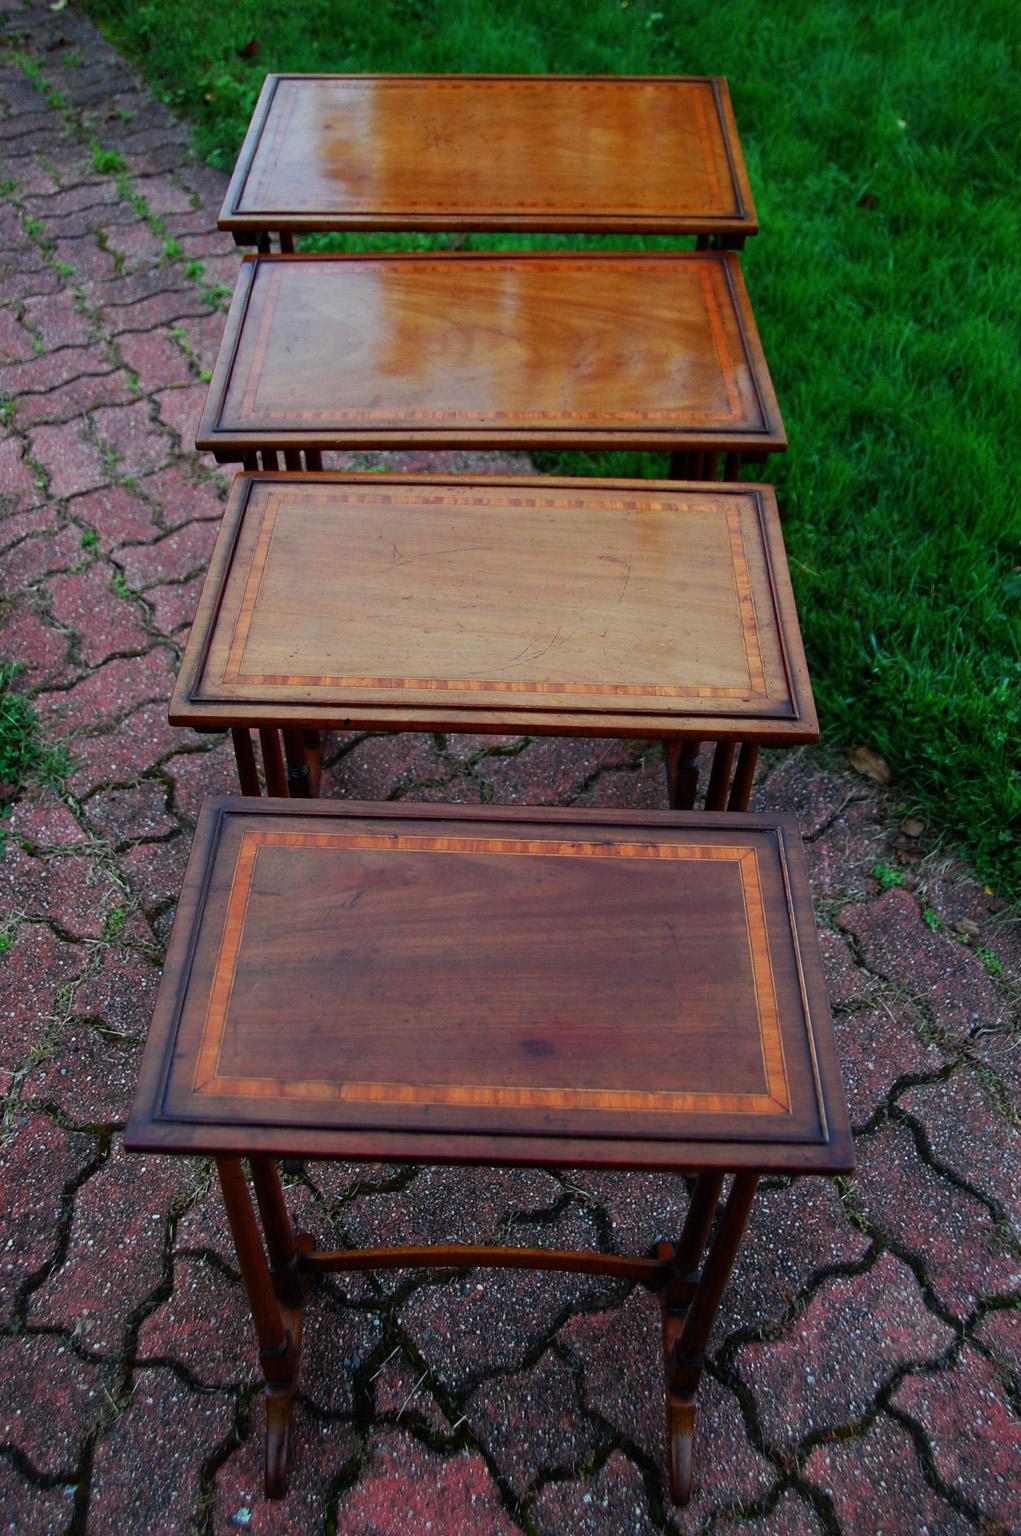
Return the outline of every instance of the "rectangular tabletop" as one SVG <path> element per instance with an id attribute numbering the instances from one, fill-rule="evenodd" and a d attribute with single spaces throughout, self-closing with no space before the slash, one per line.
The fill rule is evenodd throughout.
<path id="1" fill-rule="evenodd" d="M 129 1149 L 487 1161 L 841 1171 L 850 1167 L 851 1153 L 800 839 L 793 818 L 710 814 L 548 811 L 400 805 L 313 804 L 230 799 L 207 802 L 200 817 L 126 1140 Z"/>
<path id="2" fill-rule="evenodd" d="M 245 257 L 195 442 L 225 462 L 261 448 L 330 449 L 405 447 L 528 448 L 562 446 L 768 453 L 787 444 L 737 257 L 731 252 L 677 252 L 664 254 L 481 254 Z"/>
<path id="3" fill-rule="evenodd" d="M 729 739 L 788 746 L 817 740 L 817 725 L 772 487 L 558 479 L 346 476 L 238 475 L 231 491 L 172 700 L 171 723 L 203 729 L 258 725 L 445 730 Z"/>
<path id="4" fill-rule="evenodd" d="M 355 229 L 632 232 L 717 235 L 738 240 L 757 231 L 756 218 L 726 83 L 718 77 L 379 76 L 269 74 L 265 82 L 224 202 L 218 225 L 248 244 L 262 232 Z"/>

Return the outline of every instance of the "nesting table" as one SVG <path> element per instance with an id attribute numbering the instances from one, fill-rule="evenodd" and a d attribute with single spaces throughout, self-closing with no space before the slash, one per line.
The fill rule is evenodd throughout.
<path id="1" fill-rule="evenodd" d="M 269 249 L 271 235 L 288 251 L 295 233 L 325 230 L 555 231 L 689 235 L 738 248 L 758 226 L 726 83 L 719 77 L 631 77 L 269 74 L 266 79 L 227 192 L 218 224 L 239 242 Z"/>
<path id="2" fill-rule="evenodd" d="M 772 489 L 736 481 L 740 466 L 787 445 L 735 249 L 757 226 L 725 82 L 709 77 L 604 78 L 269 75 L 225 199 L 220 226 L 261 251 L 243 262 L 196 441 L 224 464 L 240 461 L 173 696 L 171 723 L 232 732 L 243 796 L 205 803 L 200 815 L 124 1145 L 131 1151 L 214 1156 L 266 1378 L 266 1494 L 286 1493 L 307 1284 L 314 1275 L 372 1269 L 507 1267 L 610 1274 L 660 1295 L 673 1498 L 689 1498 L 696 1399 L 707 1343 L 761 1174 L 844 1174 L 854 1164 L 800 839 L 793 818 L 745 814 L 759 745 L 814 742 L 817 725 Z M 317 1158 L 682 1172 L 695 1178 L 682 1232 L 642 1256 L 449 1244 L 331 1251 L 292 1229 L 277 1160 Z M 671 811 L 655 813 L 318 802 L 319 732 L 335 728 L 639 737 L 665 742 Z M 666 449 L 668 481 L 324 473 L 323 451 L 386 449 Z M 325 230 L 584 231 L 695 236 L 696 251 L 293 255 L 295 233 Z M 703 811 L 694 813 L 701 742 L 716 743 Z M 268 799 L 261 798 L 251 731 L 259 733 Z"/>
<path id="3" fill-rule="evenodd" d="M 269 793 L 306 795 L 315 790 L 314 740 L 306 752 L 308 730 L 363 729 L 611 736 L 665 741 L 672 805 L 692 806 L 697 791 L 699 742 L 718 742 L 706 798 L 707 809 L 745 808 L 759 745 L 809 744 L 819 735 L 774 497 L 770 486 L 552 478 L 258 474 L 235 478 L 171 701 L 170 722 L 198 730 L 233 729 L 242 791 L 260 792 L 249 730 L 260 730 Z M 290 784 L 285 776 L 278 732 L 282 732 Z"/>
<path id="4" fill-rule="evenodd" d="M 661 1298 L 674 1499 L 689 1497 L 696 1392 L 712 1325 L 761 1173 L 846 1173 L 853 1161 L 800 839 L 793 817 L 555 811 L 234 799 L 207 802 L 200 815 L 125 1142 L 130 1151 L 214 1155 L 252 1313 L 267 1387 L 266 1493 L 285 1493 L 306 1281 L 316 1274 L 364 1269 L 514 1267 L 606 1273 L 649 1285 Z M 698 1176 L 682 1232 L 649 1257 L 461 1245 L 318 1251 L 310 1234 L 293 1234 L 275 1160 L 284 1157 L 683 1171 Z M 263 1234 L 243 1170 L 248 1158 Z"/>
<path id="5" fill-rule="evenodd" d="M 668 450 L 675 456 L 670 473 L 712 479 L 723 455 L 725 478 L 734 479 L 742 459 L 759 460 L 787 443 L 737 257 L 730 251 L 664 253 L 471 253 L 245 257 L 195 440 L 197 448 L 249 468 L 320 469 L 322 450 L 405 448 Z"/>

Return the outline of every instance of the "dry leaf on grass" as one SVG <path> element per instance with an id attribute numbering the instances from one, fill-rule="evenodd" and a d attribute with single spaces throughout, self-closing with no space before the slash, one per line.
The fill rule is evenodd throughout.
<path id="1" fill-rule="evenodd" d="M 891 782 L 892 776 L 889 766 L 884 758 L 872 749 L 863 745 L 850 749 L 847 759 L 850 766 L 859 774 L 881 785 L 887 785 Z"/>

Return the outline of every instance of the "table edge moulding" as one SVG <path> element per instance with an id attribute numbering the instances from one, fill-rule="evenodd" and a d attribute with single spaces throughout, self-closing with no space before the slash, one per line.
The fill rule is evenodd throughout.
<path id="1" fill-rule="evenodd" d="M 698 237 L 700 247 L 739 248 L 759 227 L 726 79 L 719 76 L 332 74 L 267 73 L 223 201 L 218 223 L 239 245 L 256 244 L 268 251 L 271 234 L 278 237 L 282 251 L 292 250 L 295 233 L 352 230 L 661 234 Z M 680 211 L 675 187 L 683 187 L 686 165 L 678 147 L 673 173 L 677 180 L 658 182 L 656 202 L 647 193 L 630 206 L 598 206 L 598 189 L 563 174 L 543 199 L 547 164 L 535 155 L 534 134 L 519 134 L 519 152 L 527 155 L 532 205 L 470 206 L 455 185 L 444 197 L 439 180 L 427 204 L 414 198 L 400 206 L 371 177 L 383 169 L 358 167 L 354 189 L 345 189 L 338 168 L 349 160 L 338 145 L 335 195 L 318 207 L 297 207 L 297 195 L 253 194 L 253 206 L 243 207 L 251 178 L 271 155 L 266 133 L 285 133 L 288 108 L 278 106 L 282 84 L 308 87 L 371 94 L 374 143 L 385 137 L 390 120 L 404 132 L 410 104 L 436 90 L 464 95 L 477 85 L 512 95 L 558 93 L 561 103 L 580 91 L 607 93 L 632 106 L 646 92 L 674 91 L 681 106 L 692 114 L 706 165 L 712 165 L 711 183 L 725 167 L 726 184 L 717 185 L 704 206 Z M 470 141 L 459 136 L 456 111 L 448 114 L 449 137 L 423 144 L 420 154 L 434 153 L 439 176 L 448 157 L 452 172 Z M 705 88 L 713 103 L 709 112 L 695 88 Z M 474 144 L 478 131 L 470 117 L 467 130 Z M 387 97 L 398 103 L 387 119 Z M 585 172 L 592 177 L 592 161 L 585 160 Z"/>
<path id="2" fill-rule="evenodd" d="M 196 447 L 223 463 L 242 461 L 247 469 L 321 470 L 322 450 L 487 448 L 500 449 L 573 448 L 670 451 L 672 477 L 714 479 L 723 458 L 725 479 L 736 479 L 742 461 L 758 461 L 787 447 L 786 435 L 738 258 L 733 252 L 446 252 L 244 256 L 196 434 Z M 319 267 L 371 283 L 371 296 L 336 324 L 353 326 L 351 360 L 344 362 L 341 333 L 322 344 L 354 391 L 354 362 L 365 373 L 373 350 L 386 347 L 393 355 L 373 369 L 384 397 L 369 405 L 361 394 L 346 402 L 288 406 L 259 399 L 274 345 L 295 346 L 278 294 L 293 303 L 301 282 Z M 672 357 L 670 378 L 679 392 L 706 387 L 686 363 L 682 343 L 661 345 L 662 330 L 639 362 L 651 375 L 628 387 L 648 390 L 637 405 L 621 406 L 619 385 L 592 386 L 599 369 L 620 378 L 621 350 L 637 345 L 628 310 L 593 309 L 581 281 L 594 273 L 618 280 L 622 304 L 636 285 L 648 297 L 652 276 L 660 272 L 664 305 L 673 302 L 671 288 L 692 265 L 701 276 L 702 346 L 713 354 L 718 395 L 727 399 L 726 411 L 695 409 L 685 398 L 664 405 L 663 369 Z M 537 336 L 543 324 L 543 283 L 570 282 L 571 305 L 559 313 L 569 317 L 565 357 L 543 356 L 543 371 L 568 381 L 551 410 L 528 402 L 528 372 L 539 365 Z M 468 381 L 439 364 L 447 349 L 467 367 L 488 369 L 488 389 L 505 391 L 499 399 L 455 395 Z M 519 367 L 496 368 L 493 327 L 505 341 L 511 321 L 517 337 L 525 305 L 532 305 L 532 340 L 514 347 Z M 465 274 L 473 277 L 471 305 L 486 307 L 486 348 L 470 358 L 464 351 L 471 328 Z M 521 288 L 512 311 L 488 296 L 500 269 Z M 421 372 L 418 404 L 397 406 L 394 379 Z M 451 298 L 458 291 L 460 308 L 437 316 L 434 283 L 441 278 Z M 402 326 L 385 322 L 387 295 L 395 293 Z M 735 365 L 722 330 L 726 323 L 742 354 Z M 259 425 L 223 424 L 228 407 L 244 422 L 261 415 Z M 442 400 L 428 394 L 441 379 L 456 392 Z M 590 328 L 592 312 L 602 314 L 600 340 Z M 261 273 L 270 289 L 255 301 Z M 600 343 L 614 352 L 599 356 Z"/>
<path id="3" fill-rule="evenodd" d="M 759 747 L 808 745 L 818 739 L 818 726 L 773 488 L 769 485 L 525 476 L 380 475 L 331 472 L 314 475 L 238 474 L 229 494 L 171 700 L 169 723 L 200 731 L 233 730 L 243 793 L 260 792 L 247 733 L 260 731 L 270 794 L 315 793 L 314 733 L 330 729 L 594 736 L 657 740 L 667 744 L 671 805 L 691 809 L 697 792 L 699 742 L 718 745 L 705 807 L 744 810 Z M 319 501 L 339 528 L 330 566 L 355 573 L 329 591 L 339 627 L 363 594 L 386 607 L 388 583 L 400 576 L 401 613 L 421 588 L 420 607 L 440 591 L 452 607 L 426 611 L 438 630 L 471 632 L 477 610 L 489 608 L 484 582 L 500 567 L 500 522 L 512 532 L 535 504 L 544 519 L 571 518 L 570 547 L 577 548 L 572 522 L 624 532 L 611 554 L 579 548 L 582 589 L 572 613 L 597 650 L 598 593 L 613 586 L 610 618 L 640 636 L 642 621 L 620 606 L 625 590 L 637 595 L 659 564 L 643 546 L 643 528 L 661 548 L 665 504 L 682 520 L 718 506 L 726 510 L 727 583 L 733 579 L 732 614 L 760 668 L 765 655 L 768 670 L 756 685 L 750 663 L 745 695 L 704 686 L 705 676 L 692 678 L 690 694 L 679 709 L 655 659 L 662 625 L 673 634 L 688 618 L 681 592 L 663 599 L 646 643 L 658 684 L 646 698 L 636 683 L 558 682 L 526 686 L 511 667 L 509 681 L 479 682 L 477 671 L 416 673 L 413 639 L 395 630 L 393 657 L 377 638 L 371 645 L 383 677 L 321 677 L 325 664 L 301 650 L 287 610 L 270 631 L 284 637 L 288 675 L 266 677 L 241 670 L 269 559 L 277 547 L 275 601 L 286 604 L 289 539 Z M 464 544 L 457 531 L 475 500 L 492 514 L 490 550 L 453 549 L 448 566 L 409 557 L 397 573 L 388 559 L 392 550 L 417 548 L 415 517 L 460 517 L 447 542 Z M 339 544 L 346 507 L 364 535 L 377 501 L 381 525 L 390 516 L 378 550 Z M 288 781 L 281 778 L 279 749 L 270 739 L 282 731 Z M 562 568 L 563 534 L 548 558 Z M 371 635 L 390 637 L 391 627 L 372 621 Z M 435 568 L 445 573 L 438 589 L 428 586 Z M 564 573 L 564 602 L 570 598 L 570 573 Z M 491 575 L 472 575 L 481 558 Z M 287 530 L 282 543 L 273 544 L 278 524 Z M 295 675 L 298 655 L 309 677 Z M 730 788 L 736 748 L 739 774 Z M 292 584 L 309 590 L 299 571 Z"/>

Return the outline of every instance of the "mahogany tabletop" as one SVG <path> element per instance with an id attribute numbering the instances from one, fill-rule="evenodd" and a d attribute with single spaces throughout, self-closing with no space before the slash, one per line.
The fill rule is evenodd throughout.
<path id="1" fill-rule="evenodd" d="M 263 231 L 345 229 L 631 232 L 716 235 L 739 240 L 756 232 L 756 216 L 725 79 L 714 77 L 632 77 L 268 74 L 223 204 L 219 226 L 249 244 Z"/>
<path id="2" fill-rule="evenodd" d="M 234 479 L 171 703 L 171 723 L 209 730 L 242 725 L 668 737 L 689 735 L 773 745 L 805 744 L 818 738 L 817 724 L 773 489 L 767 485 L 506 477 L 245 474 Z"/>
<path id="3" fill-rule="evenodd" d="M 237 798 L 206 802 L 200 815 L 125 1143 L 132 1150 L 634 1167 L 713 1168 L 833 1173 L 850 1170 L 852 1155 L 804 860 L 794 817 L 727 814 L 514 809 L 398 804 L 306 803 Z"/>
<path id="4" fill-rule="evenodd" d="M 737 256 L 733 252 L 464 254 L 250 257 L 244 258 L 195 443 L 226 462 L 258 449 L 587 447 L 609 449 L 651 448 L 765 454 L 787 444 Z"/>

